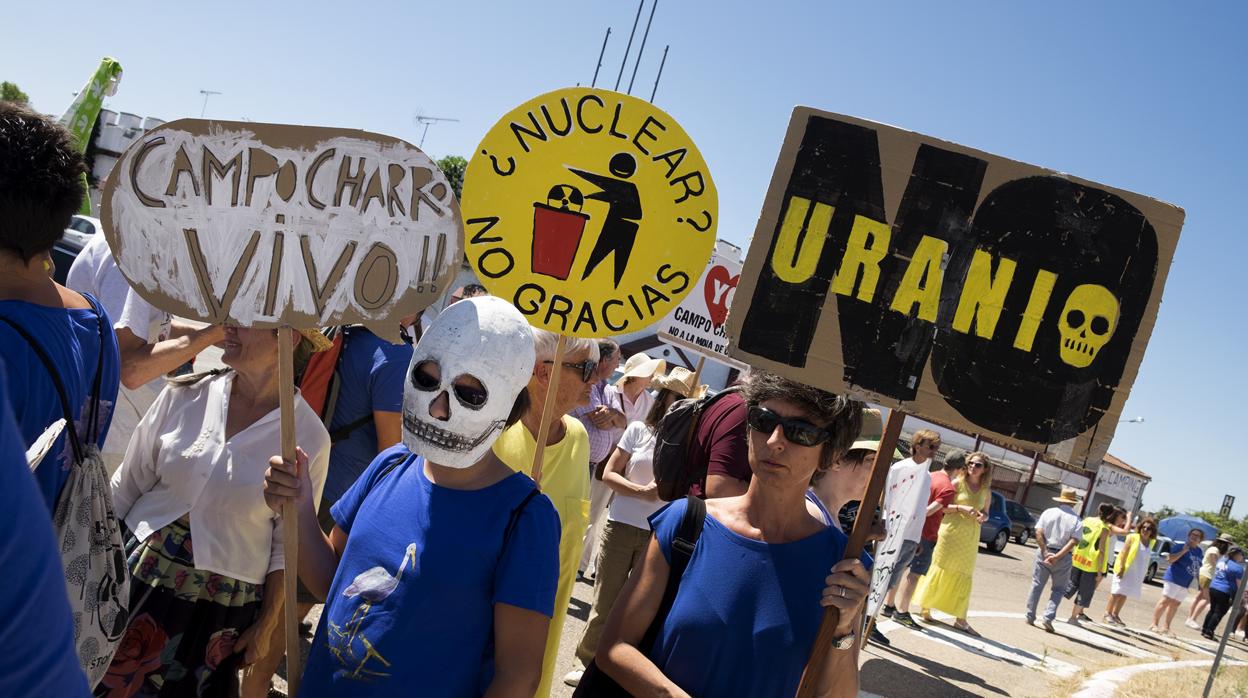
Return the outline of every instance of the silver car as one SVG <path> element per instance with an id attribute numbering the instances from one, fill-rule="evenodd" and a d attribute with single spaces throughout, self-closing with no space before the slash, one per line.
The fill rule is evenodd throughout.
<path id="1" fill-rule="evenodd" d="M 1159 536 L 1158 541 L 1151 551 L 1149 565 L 1145 577 L 1145 582 L 1152 582 L 1157 578 L 1164 575 L 1170 564 L 1167 555 L 1175 548 L 1173 539 L 1163 536 Z M 1117 556 L 1125 543 L 1125 536 L 1116 536 L 1114 540 L 1114 545 L 1109 557 L 1109 571 L 1112 573 Z"/>

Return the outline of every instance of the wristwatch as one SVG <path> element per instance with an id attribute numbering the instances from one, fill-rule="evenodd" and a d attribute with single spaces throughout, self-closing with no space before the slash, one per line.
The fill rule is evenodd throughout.
<path id="1" fill-rule="evenodd" d="M 848 650 L 854 647 L 856 639 L 856 633 L 852 632 L 839 636 L 834 636 L 832 642 L 832 648 L 836 650 Z"/>

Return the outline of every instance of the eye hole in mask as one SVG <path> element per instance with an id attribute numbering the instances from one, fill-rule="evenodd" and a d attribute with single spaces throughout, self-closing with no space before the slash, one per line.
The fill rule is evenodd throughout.
<path id="1" fill-rule="evenodd" d="M 466 383 L 458 382 L 465 380 L 469 376 L 461 376 L 452 386 L 455 395 L 458 401 L 464 406 L 470 409 L 479 410 L 484 406 L 488 399 L 488 391 L 483 387 Z"/>
<path id="2" fill-rule="evenodd" d="M 412 384 L 418 389 L 424 391 L 431 391 L 437 389 L 440 385 L 440 379 L 430 374 L 427 367 L 437 367 L 436 362 L 426 361 L 418 364 L 412 371 Z"/>

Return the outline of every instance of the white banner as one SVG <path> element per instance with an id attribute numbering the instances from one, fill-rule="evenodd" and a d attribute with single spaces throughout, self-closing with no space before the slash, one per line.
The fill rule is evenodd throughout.
<path id="1" fill-rule="evenodd" d="M 735 292 L 741 269 L 741 263 L 721 254 L 718 250 L 712 256 L 704 272 L 694 288 L 677 307 L 656 325 L 658 337 L 664 341 L 691 349 L 708 357 L 729 365 L 742 366 L 741 362 L 727 358 L 727 337 L 725 323 Z"/>

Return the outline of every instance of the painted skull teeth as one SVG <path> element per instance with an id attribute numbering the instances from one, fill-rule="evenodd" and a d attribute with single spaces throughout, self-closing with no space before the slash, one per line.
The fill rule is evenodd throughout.
<path id="1" fill-rule="evenodd" d="M 445 450 L 461 452 L 474 449 L 493 433 L 505 425 L 505 421 L 501 420 L 493 423 L 482 433 L 473 439 L 468 439 L 416 418 L 412 415 L 404 413 L 403 422 L 405 429 L 415 437 Z"/>

